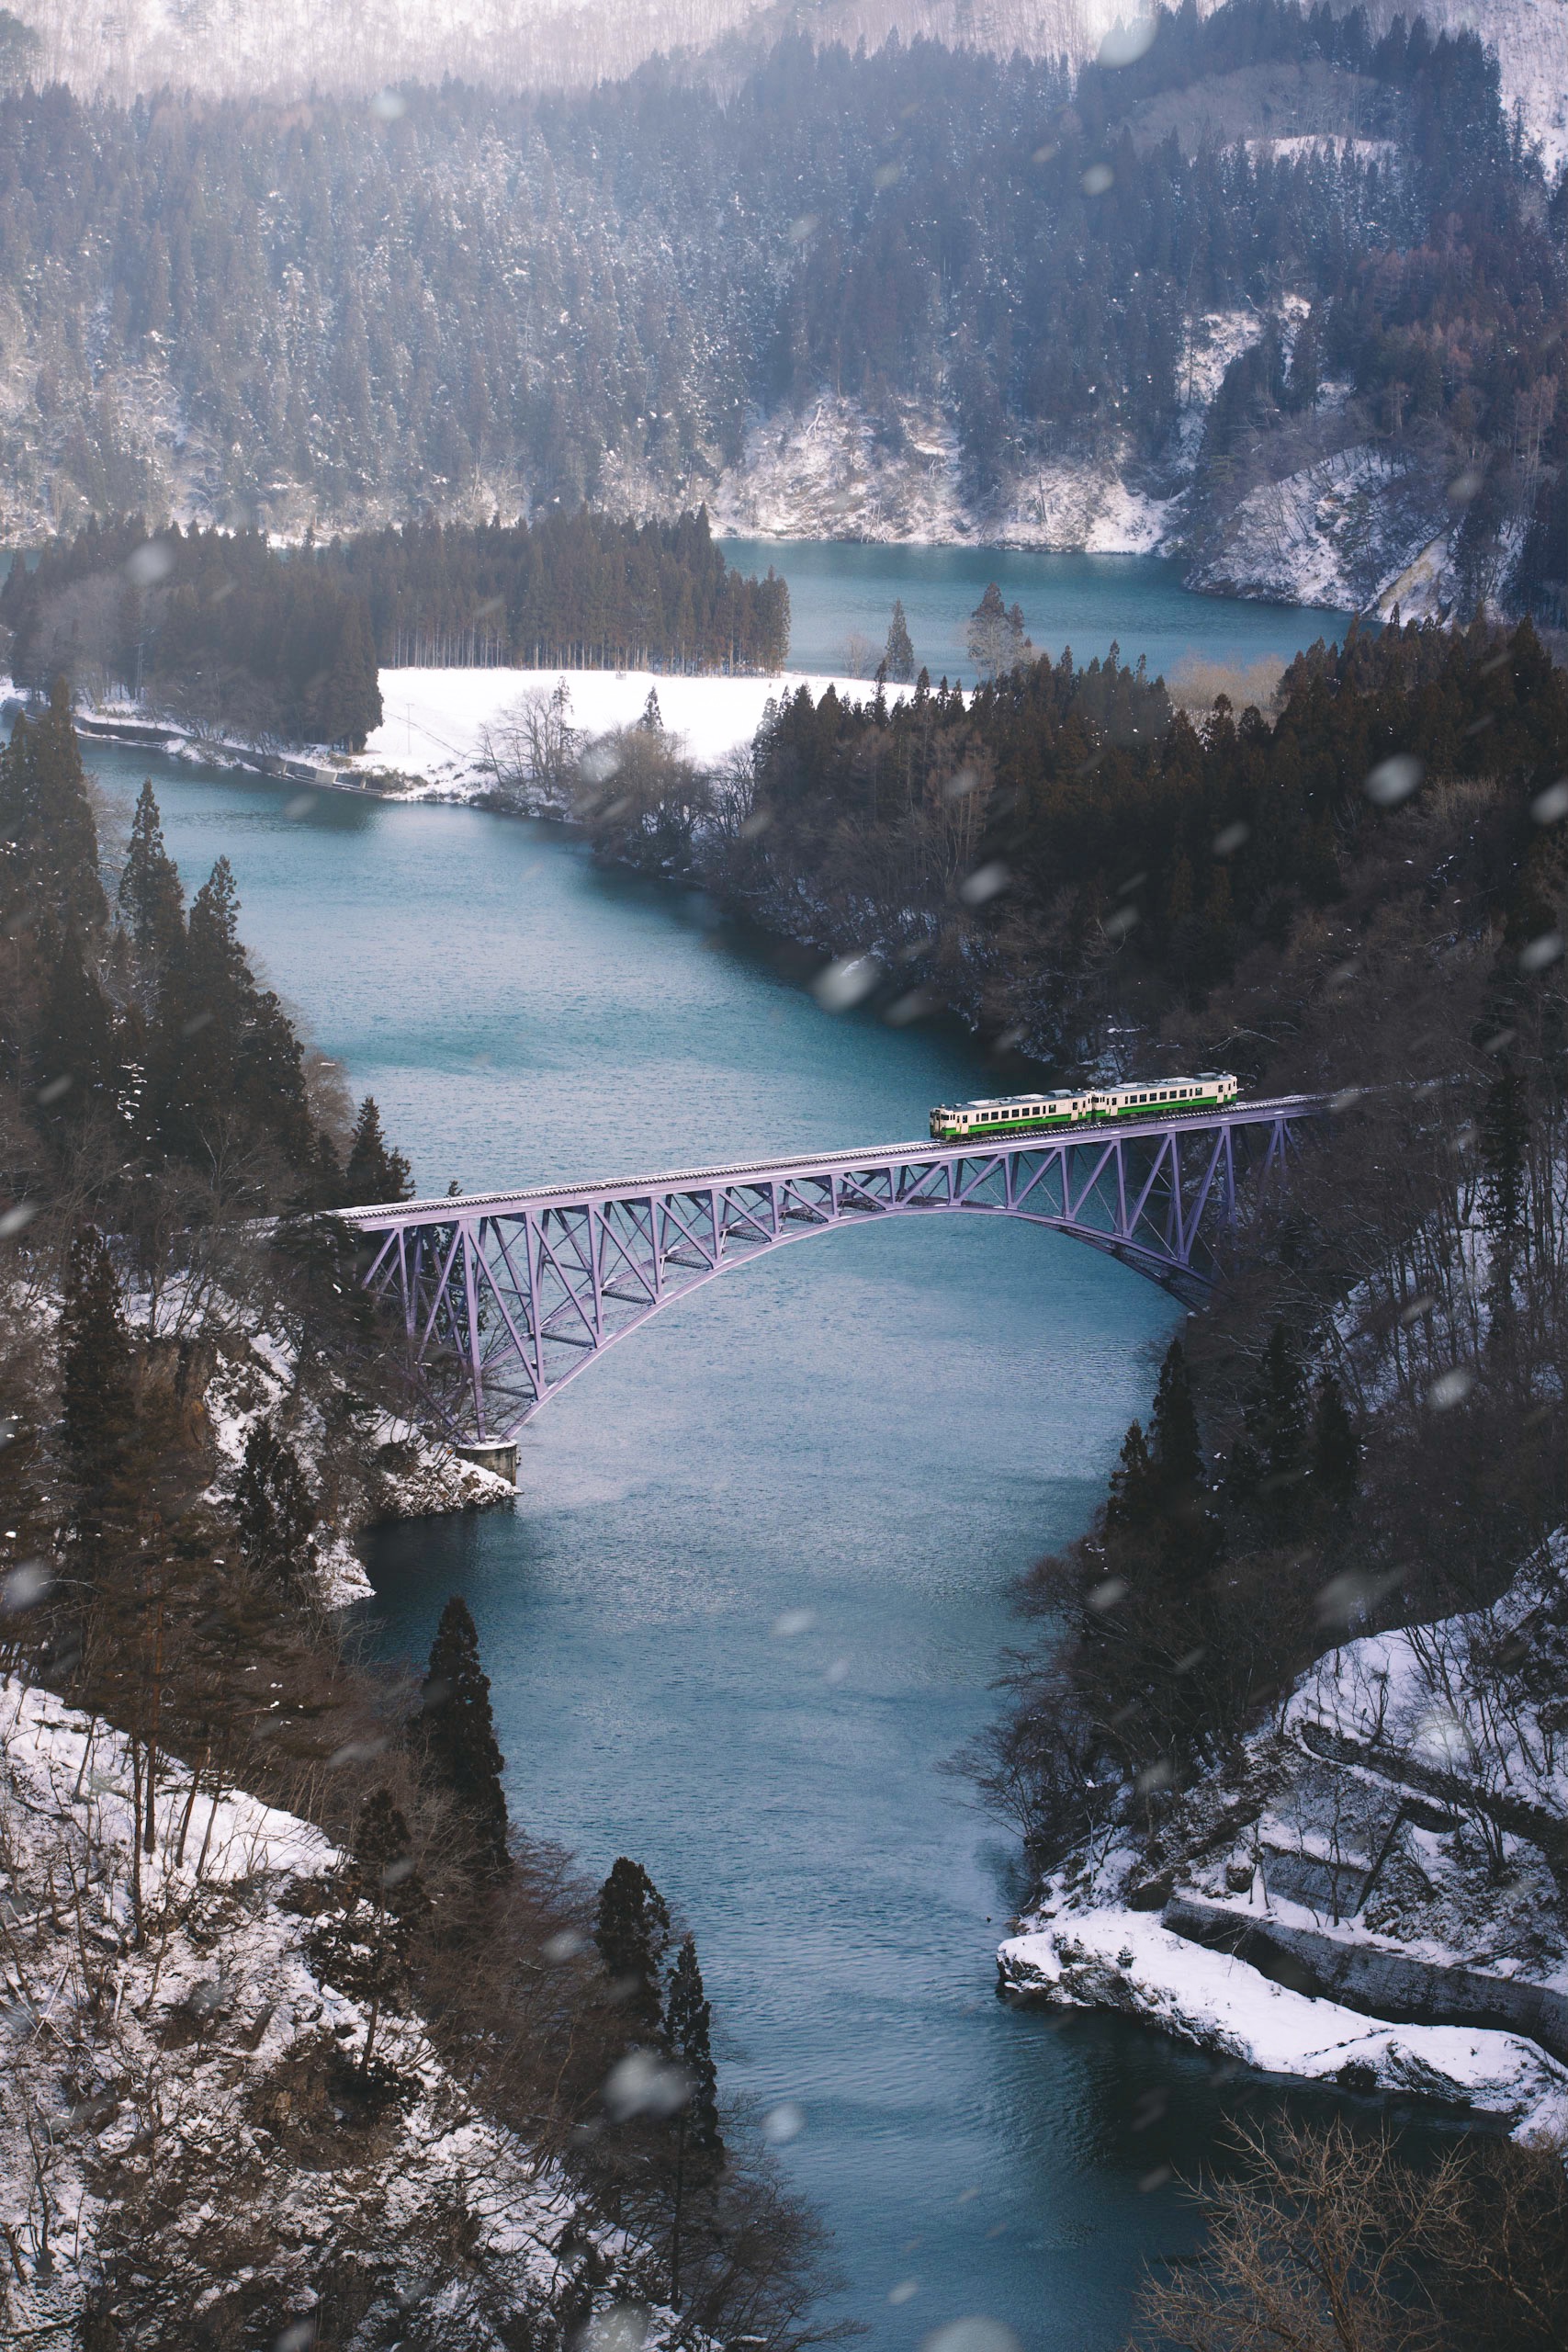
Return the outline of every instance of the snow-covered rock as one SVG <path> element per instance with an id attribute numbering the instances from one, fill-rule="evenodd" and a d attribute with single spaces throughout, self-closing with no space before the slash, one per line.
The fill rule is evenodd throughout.
<path id="1" fill-rule="evenodd" d="M 232 1494 L 252 1430 L 264 1421 L 282 1429 L 321 1498 L 323 1519 L 311 1541 L 310 1569 L 321 1604 L 335 1609 L 369 1596 L 372 1589 L 355 1548 L 355 1538 L 369 1523 L 488 1508 L 515 1501 L 512 1482 L 459 1454 L 430 1430 L 387 1414 L 362 1415 L 361 1453 L 352 1482 L 322 1477 L 329 1448 L 320 1407 L 296 1391 L 297 1351 L 287 1336 L 254 1331 L 229 1335 L 217 1347 L 203 1401 L 217 1465 L 212 1498 Z"/>
<path id="2" fill-rule="evenodd" d="M 1060 456 L 1009 464 L 996 495 L 977 500 L 966 486 L 955 427 L 942 411 L 903 405 L 894 425 L 851 398 L 823 396 L 796 415 L 787 410 L 752 422 L 739 462 L 725 470 L 708 503 L 716 530 L 737 537 L 848 540 L 874 544 L 968 544 L 1103 553 L 1156 553 L 1170 536 L 1174 504 L 1145 485 L 1127 448 L 1111 455 Z M 1195 450 L 1207 389 L 1209 338 L 1200 323 L 1189 442 Z"/>
<path id="3" fill-rule="evenodd" d="M 1189 575 L 1189 585 L 1215 593 L 1358 610 L 1395 599 L 1406 573 L 1419 574 L 1425 594 L 1439 594 L 1452 515 L 1438 487 L 1424 471 L 1374 443 L 1361 442 L 1320 458 L 1281 479 L 1256 486 L 1235 506 Z"/>

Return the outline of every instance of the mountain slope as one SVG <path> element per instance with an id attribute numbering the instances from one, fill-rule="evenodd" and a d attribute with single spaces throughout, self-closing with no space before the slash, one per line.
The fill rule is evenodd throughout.
<path id="1" fill-rule="evenodd" d="M 795 5 L 759 5 L 759 0 L 615 0 L 591 8 L 563 0 L 125 0 L 112 14 L 85 10 L 74 0 L 25 0 L 17 13 L 38 35 L 37 66 L 43 76 L 121 97 L 167 85 L 216 93 L 376 92 L 395 82 L 455 77 L 509 89 L 582 86 L 627 71 L 656 52 L 708 51 L 734 34 L 772 39 L 787 30 L 875 47 L 892 31 L 1007 54 L 1087 59 L 1114 25 L 1143 14 L 1140 0 L 795 0 Z M 1434 29 L 1475 28 L 1498 51 L 1506 103 L 1521 107 L 1528 130 L 1558 165 L 1568 160 L 1568 0 L 1426 0 L 1421 11 Z M 1376 0 L 1366 13 L 1380 31 L 1400 12 L 1397 0 Z"/>

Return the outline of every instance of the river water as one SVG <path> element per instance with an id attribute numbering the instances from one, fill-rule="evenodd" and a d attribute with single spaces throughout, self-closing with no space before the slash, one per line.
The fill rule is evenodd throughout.
<path id="1" fill-rule="evenodd" d="M 1349 623 L 1348 613 L 1201 596 L 1182 588 L 1180 564 L 1167 559 L 957 547 L 884 546 L 790 540 L 737 539 L 722 541 L 726 560 L 748 575 L 776 568 L 789 582 L 792 609 L 790 667 L 818 675 L 855 671 L 848 657 L 852 639 L 858 639 L 865 675 L 881 656 L 896 597 L 903 602 L 917 662 L 954 681 L 973 682 L 974 671 L 965 648 L 966 623 L 989 582 L 997 582 L 1008 605 L 1019 605 L 1034 646 L 1056 658 L 1066 645 L 1080 664 L 1119 644 L 1124 661 L 1146 656 L 1150 674 L 1179 675 L 1195 660 L 1248 671 L 1258 664 L 1280 665 L 1320 635 L 1334 641 Z"/>
<path id="2" fill-rule="evenodd" d="M 1012 1576 L 1085 1523 L 1176 1312 L 1157 1291 L 1108 1260 L 1028 1227 L 942 1219 L 823 1237 L 705 1288 L 595 1365 L 525 1432 L 516 1510 L 392 1530 L 374 1547 L 375 1637 L 386 1652 L 421 1656 L 447 1594 L 463 1591 L 478 1621 L 518 1822 L 572 1846 L 597 1876 L 622 1852 L 640 1859 L 696 1933 L 730 2091 L 800 2127 L 779 2148 L 783 2168 L 830 2224 L 841 2281 L 829 2312 L 863 2324 L 874 2352 L 908 2352 L 941 2321 L 981 2312 L 1010 2324 L 1030 2352 L 1112 2352 L 1144 2261 L 1190 2246 L 1194 2224 L 1169 2176 L 1206 2154 L 1235 2089 L 1195 2055 L 1116 2020 L 1053 2021 L 996 2002 L 992 1952 L 1010 1901 L 1009 1843 L 943 1765 L 993 1717 Z M 222 851 L 237 872 L 245 941 L 319 1043 L 377 1098 L 424 1193 L 609 1173 L 920 1135 L 930 1103 L 985 1083 L 979 1052 L 956 1031 L 824 1012 L 768 948 L 687 894 L 594 867 L 559 831 L 461 808 L 398 808 L 158 764 L 169 845 L 192 889 Z M 147 761 L 100 748 L 92 760 L 111 799 L 127 808 Z"/>

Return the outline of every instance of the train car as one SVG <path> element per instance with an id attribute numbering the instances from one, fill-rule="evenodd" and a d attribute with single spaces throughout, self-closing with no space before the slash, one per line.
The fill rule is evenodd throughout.
<path id="1" fill-rule="evenodd" d="M 933 1108 L 931 1113 L 931 1136 L 939 1140 L 979 1138 L 1016 1134 L 1021 1131 L 1053 1129 L 1082 1123 L 1091 1115 L 1092 1093 L 1087 1090 L 1072 1094 L 1036 1093 L 1007 1098 L 982 1099 Z"/>
<path id="2" fill-rule="evenodd" d="M 1158 1117 L 1224 1106 L 1237 1098 L 1238 1081 L 1232 1073 L 1211 1072 L 1137 1082 L 1093 1092 L 1093 1117 L 1099 1120 Z"/>
<path id="3" fill-rule="evenodd" d="M 929 1131 L 934 1140 L 977 1140 L 1133 1118 L 1161 1118 L 1222 1107 L 1236 1098 L 1239 1084 L 1233 1073 L 1210 1072 L 1111 1088 L 1055 1093 L 1043 1091 L 1006 1098 L 984 1098 L 931 1108 Z"/>

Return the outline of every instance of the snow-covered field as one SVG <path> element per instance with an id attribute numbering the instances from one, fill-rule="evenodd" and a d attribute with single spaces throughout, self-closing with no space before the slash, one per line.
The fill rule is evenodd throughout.
<path id="1" fill-rule="evenodd" d="M 413 778 L 442 793 L 464 797 L 490 788 L 495 778 L 486 764 L 486 736 L 504 728 L 507 714 L 532 692 L 549 695 L 562 680 L 558 670 L 386 669 L 379 674 L 385 718 L 350 769 L 367 776 L 389 773 Z M 568 722 L 588 738 L 633 725 L 643 714 L 650 693 L 656 693 L 664 728 L 699 765 L 712 765 L 754 736 L 769 701 L 793 695 L 803 684 L 817 699 L 832 684 L 841 695 L 866 700 L 875 692 L 869 681 L 785 673 L 776 677 L 668 676 L 641 672 L 587 671 L 567 673 Z M 891 687 L 887 697 L 898 699 L 908 689 Z"/>

